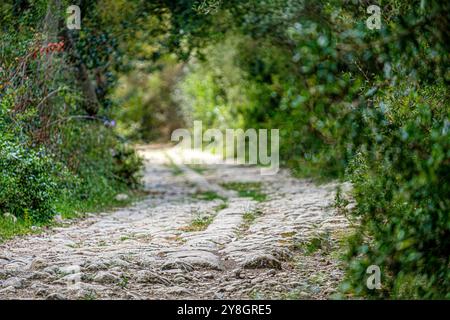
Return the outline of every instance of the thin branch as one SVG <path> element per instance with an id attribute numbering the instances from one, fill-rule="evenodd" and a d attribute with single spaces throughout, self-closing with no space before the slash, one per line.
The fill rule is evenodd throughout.
<path id="1" fill-rule="evenodd" d="M 45 101 L 49 99 L 52 96 L 61 91 L 65 89 L 66 88 L 59 88 L 51 92 L 45 97 L 41 100 L 37 106 L 37 109 L 39 109 Z"/>

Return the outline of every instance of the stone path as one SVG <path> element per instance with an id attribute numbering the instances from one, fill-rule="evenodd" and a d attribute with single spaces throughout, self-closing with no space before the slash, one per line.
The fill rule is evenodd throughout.
<path id="1" fill-rule="evenodd" d="M 338 255 L 339 240 L 348 229 L 347 220 L 335 212 L 333 205 L 336 184 L 316 185 L 310 181 L 294 179 L 284 170 L 273 176 L 261 176 L 259 168 L 227 164 L 212 164 L 212 158 L 205 154 L 144 145 L 138 149 L 146 161 L 144 181 L 148 196 L 135 205 L 112 212 L 92 215 L 85 219 L 69 222 L 44 234 L 21 237 L 0 245 L 0 299 L 225 299 L 290 298 L 318 299 L 331 298 L 343 276 Z M 183 164 L 188 157 L 197 159 L 202 165 L 188 166 Z"/>

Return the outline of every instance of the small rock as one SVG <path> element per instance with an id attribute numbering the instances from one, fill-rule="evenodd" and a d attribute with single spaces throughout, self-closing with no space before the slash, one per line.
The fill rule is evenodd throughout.
<path id="1" fill-rule="evenodd" d="M 94 262 L 92 263 L 86 267 L 86 270 L 91 271 L 96 271 L 108 269 L 108 265 L 106 263 L 100 262 Z"/>
<path id="2" fill-rule="evenodd" d="M 37 231 L 41 229 L 41 227 L 37 226 L 33 226 L 35 225 L 31 226 L 31 230 L 33 231 Z"/>
<path id="3" fill-rule="evenodd" d="M 77 246 L 77 243 L 69 239 L 61 239 L 61 242 L 60 240 L 61 245 L 63 245 L 67 247 L 71 247 L 73 248 Z"/>
<path id="4" fill-rule="evenodd" d="M 45 272 L 41 272 L 37 271 L 39 272 L 34 272 L 30 273 L 27 279 L 32 280 L 40 280 L 45 279 L 50 277 L 51 275 Z"/>
<path id="5" fill-rule="evenodd" d="M 312 293 L 316 294 L 320 293 L 321 290 L 320 287 L 316 286 L 311 286 L 310 289 L 312 292 Z"/>
<path id="6" fill-rule="evenodd" d="M 185 283 L 189 282 L 194 281 L 194 278 L 186 275 L 181 274 L 174 276 L 173 282 L 178 284 Z"/>
<path id="7" fill-rule="evenodd" d="M 310 297 L 310 296 L 307 292 L 301 291 L 299 294 L 300 298 L 306 299 Z"/>
<path id="8" fill-rule="evenodd" d="M 80 273 L 81 269 L 82 268 L 78 265 L 70 265 L 72 266 L 67 266 L 58 268 L 58 271 L 63 274 L 65 275 L 70 274 L 75 274 Z"/>
<path id="9" fill-rule="evenodd" d="M 242 273 L 243 270 L 238 268 L 239 269 L 235 269 L 233 272 L 236 278 L 239 279 L 243 279 L 244 277 L 244 275 Z"/>
<path id="10" fill-rule="evenodd" d="M 205 250 L 195 249 L 190 250 L 182 250 L 175 252 L 170 253 L 170 259 L 162 266 L 163 270 L 178 268 L 183 268 L 183 265 L 189 268 L 184 268 L 187 272 L 191 268 L 205 269 L 214 270 L 224 270 L 221 260 L 219 256 L 211 252 Z"/>
<path id="11" fill-rule="evenodd" d="M 111 261 L 111 265 L 113 265 L 117 267 L 128 267 L 130 264 L 126 261 L 122 259 L 118 258 L 115 259 Z"/>
<path id="12" fill-rule="evenodd" d="M 272 269 L 268 271 L 267 274 L 269 276 L 274 276 L 276 273 L 277 272 L 273 269 Z"/>
<path id="13" fill-rule="evenodd" d="M 36 295 L 39 296 L 47 296 L 48 294 L 48 290 L 45 288 L 39 288 L 38 290 L 37 288 Z"/>
<path id="14" fill-rule="evenodd" d="M 191 291 L 183 287 L 181 287 L 176 286 L 169 288 L 167 291 L 167 293 L 171 294 L 180 295 L 187 295 L 192 293 Z"/>
<path id="15" fill-rule="evenodd" d="M 44 299 L 49 300 L 67 300 L 67 298 L 63 295 L 59 293 L 54 293 L 50 294 Z"/>
<path id="16" fill-rule="evenodd" d="M 30 265 L 30 270 L 39 270 L 44 269 L 47 265 L 46 261 L 43 259 L 38 257 L 33 260 Z"/>
<path id="17" fill-rule="evenodd" d="M 10 261 L 11 259 L 11 255 L 9 253 L 5 252 L 1 253 L 0 254 L 0 259 Z"/>
<path id="18" fill-rule="evenodd" d="M 167 270 L 163 270 L 163 274 L 171 276 L 185 273 L 185 270 L 179 269 L 169 269 Z"/>
<path id="19" fill-rule="evenodd" d="M 137 282 L 143 283 L 158 284 L 169 285 L 171 284 L 170 280 L 162 276 L 161 276 L 154 272 L 146 270 L 142 270 L 138 272 L 137 271 L 136 278 Z"/>
<path id="20" fill-rule="evenodd" d="M 229 285 L 224 288 L 225 292 L 232 292 L 236 290 L 236 288 L 234 287 L 235 286 Z"/>
<path id="21" fill-rule="evenodd" d="M 214 279 L 214 274 L 212 273 L 204 273 L 203 276 L 204 279 Z"/>
<path id="22" fill-rule="evenodd" d="M 70 293 L 71 298 L 72 296 L 77 299 L 87 299 L 91 300 L 95 299 L 97 295 L 95 286 L 93 286 L 89 284 L 81 282 L 79 282 L 72 285 L 68 286 L 67 290 L 68 289 Z"/>
<path id="23" fill-rule="evenodd" d="M 60 269 L 56 266 L 54 265 L 51 266 L 45 267 L 42 271 L 53 275 L 54 274 Z"/>
<path id="24" fill-rule="evenodd" d="M 252 279 L 250 283 L 253 285 L 264 282 L 264 279 L 257 278 L 253 278 L 255 279 Z"/>
<path id="25" fill-rule="evenodd" d="M 69 274 L 60 279 L 65 282 L 69 285 L 72 285 L 81 282 L 82 276 L 82 274 L 80 273 L 77 273 L 73 274 Z"/>
<path id="26" fill-rule="evenodd" d="M 122 268 L 120 267 L 111 267 L 113 268 L 109 268 L 109 271 L 112 273 L 118 275 L 116 274 L 121 274 Z"/>
<path id="27" fill-rule="evenodd" d="M 130 197 L 126 194 L 118 194 L 117 196 L 116 194 L 115 200 L 118 201 L 127 201 L 129 198 Z"/>
<path id="28" fill-rule="evenodd" d="M 275 258 L 280 260 L 283 261 L 290 260 L 288 259 L 292 258 L 292 254 L 289 249 L 288 249 L 284 247 L 278 247 L 280 248 L 273 249 L 271 253 Z"/>
<path id="29" fill-rule="evenodd" d="M 214 298 L 217 299 L 221 300 L 224 299 L 224 294 L 222 292 L 218 292 L 214 294 Z"/>
<path id="30" fill-rule="evenodd" d="M 101 283 L 113 283 L 118 281 L 118 277 L 108 272 L 104 271 L 100 271 L 95 275 L 93 280 L 96 282 Z"/>
<path id="31" fill-rule="evenodd" d="M 269 254 L 258 254 L 250 257 L 243 262 L 242 267 L 248 269 L 260 269 L 264 268 L 277 269 L 281 269 L 282 267 L 280 261 L 275 258 L 275 257 Z"/>
<path id="32" fill-rule="evenodd" d="M 23 287 L 23 280 L 17 277 L 11 277 L 11 278 L 4 280 L 1 284 L 2 287 L 10 287 L 10 286 L 15 288 L 18 289 L 22 287 Z"/>
<path id="33" fill-rule="evenodd" d="M 62 217 L 61 214 L 56 214 L 58 215 L 55 215 L 53 219 L 55 223 L 59 223 L 58 224 L 65 222 L 64 221 Z"/>
<path id="34" fill-rule="evenodd" d="M 189 263 L 181 261 L 180 261 L 171 260 L 164 263 L 161 268 L 163 270 L 174 270 L 174 269 L 186 271 L 186 272 L 194 270 L 194 267 Z"/>
<path id="35" fill-rule="evenodd" d="M 141 300 L 142 298 L 137 294 L 129 292 L 127 292 L 126 295 L 126 299 L 129 300 Z"/>
<path id="36" fill-rule="evenodd" d="M 15 293 L 16 289 L 12 286 L 8 286 L 10 287 L 7 287 L 3 289 L 0 290 L 0 293 Z"/>

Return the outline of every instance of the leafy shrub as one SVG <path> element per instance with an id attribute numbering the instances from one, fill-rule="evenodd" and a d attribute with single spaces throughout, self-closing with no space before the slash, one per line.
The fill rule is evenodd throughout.
<path id="1" fill-rule="evenodd" d="M 118 192 L 123 192 L 130 188 L 138 188 L 140 184 L 142 161 L 137 155 L 133 148 L 124 145 L 110 128 L 97 121 L 81 121 L 68 123 L 59 128 L 59 133 L 55 140 L 55 144 L 59 151 L 58 160 L 68 165 L 69 170 L 78 176 L 78 182 L 75 188 L 71 188 L 70 197 L 79 201 L 88 202 L 90 207 L 95 209 L 108 204 Z M 66 200 L 73 202 L 70 198 Z"/>
<path id="2" fill-rule="evenodd" d="M 137 155 L 135 150 L 131 147 L 124 144 L 119 144 L 117 148 L 113 151 L 113 155 L 114 163 L 113 172 L 122 183 L 131 188 L 138 188 L 141 184 L 142 172 L 142 168 L 143 164 L 142 159 Z"/>
<path id="3" fill-rule="evenodd" d="M 354 186 L 354 196 L 357 203 L 354 213 L 359 219 L 360 228 L 352 240 L 348 256 L 350 265 L 348 282 L 344 284 L 344 288 L 353 288 L 353 292 L 359 295 L 363 294 L 402 298 L 450 298 L 450 227 L 449 223 L 450 199 L 450 111 L 444 104 L 450 98 L 443 85 L 419 89 L 401 87 L 384 94 L 378 107 L 366 115 L 367 124 L 372 130 L 372 145 L 367 145 L 355 158 L 349 168 L 349 176 Z M 365 283 L 367 267 L 372 264 L 379 265 L 383 273 L 383 291 L 367 290 Z"/>
<path id="4" fill-rule="evenodd" d="M 61 166 L 56 163 L 45 153 L 44 149 L 36 150 L 29 149 L 22 145 L 9 141 L 0 141 L 0 210 L 5 213 L 8 212 L 23 219 L 38 223 L 45 222 L 51 219 L 55 212 L 53 205 L 57 196 L 58 184 L 56 176 L 56 172 L 61 171 Z"/>

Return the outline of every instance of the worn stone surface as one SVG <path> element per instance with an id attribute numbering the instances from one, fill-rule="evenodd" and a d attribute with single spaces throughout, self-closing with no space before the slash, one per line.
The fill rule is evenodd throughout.
<path id="1" fill-rule="evenodd" d="M 307 180 L 297 180 L 283 170 L 273 176 L 261 176 L 259 168 L 228 164 L 212 164 L 210 156 L 200 153 L 143 146 L 140 151 L 146 161 L 144 181 L 148 196 L 142 201 L 116 211 L 90 215 L 86 218 L 70 222 L 64 221 L 57 227 L 40 234 L 16 238 L 0 245 L 0 299 L 183 299 L 187 298 L 202 299 L 282 298 L 317 299 L 329 298 L 335 291 L 343 275 L 339 263 L 330 252 L 336 247 L 337 235 L 348 230 L 348 221 L 332 208 L 336 183 L 317 185 Z M 268 200 L 262 202 L 239 197 L 237 193 L 220 187 L 223 182 L 260 182 Z M 321 238 L 321 248 L 311 253 L 302 249 L 310 240 Z M 189 228 L 194 220 L 200 216 L 210 216 L 210 221 L 200 229 Z M 187 158 L 196 158 L 204 170 L 200 173 L 183 164 Z M 202 200 L 197 194 L 211 191 L 226 199 Z M 250 222 L 244 220 L 245 213 L 258 211 L 258 215 Z M 173 162 L 180 167 L 182 174 L 173 174 Z"/>

